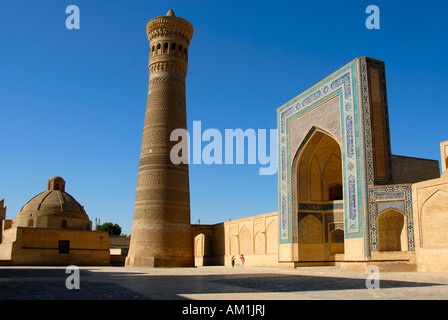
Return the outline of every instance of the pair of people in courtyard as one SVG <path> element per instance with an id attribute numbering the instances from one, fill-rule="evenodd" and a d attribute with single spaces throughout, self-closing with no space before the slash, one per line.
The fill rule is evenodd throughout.
<path id="1" fill-rule="evenodd" d="M 240 257 L 241 267 L 243 267 L 244 266 L 245 258 L 243 254 L 241 254 Z M 235 265 L 235 261 L 236 259 L 234 255 L 233 255 L 231 259 L 231 264 L 233 268 Z"/>

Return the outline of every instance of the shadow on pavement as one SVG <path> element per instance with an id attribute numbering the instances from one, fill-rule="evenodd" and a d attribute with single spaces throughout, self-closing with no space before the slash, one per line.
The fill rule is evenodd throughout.
<path id="1" fill-rule="evenodd" d="M 66 288 L 66 279 L 70 274 L 65 273 L 65 268 L 49 268 L 36 269 L 22 268 L 0 268 L 0 299 L 5 300 L 140 300 L 151 299 L 172 300 L 185 299 L 182 294 L 244 293 L 277 292 L 281 293 L 313 291 L 366 289 L 366 279 L 304 275 L 284 275 L 271 273 L 255 274 L 173 275 L 166 275 L 148 274 L 137 272 L 100 272 L 81 269 L 80 276 L 80 290 Z M 411 287 L 415 288 L 441 285 L 436 283 L 388 280 L 380 280 L 380 289 Z"/>

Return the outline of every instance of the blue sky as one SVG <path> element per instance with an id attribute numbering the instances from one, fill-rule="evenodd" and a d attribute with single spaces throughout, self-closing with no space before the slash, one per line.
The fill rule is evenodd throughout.
<path id="1" fill-rule="evenodd" d="M 48 178 L 58 174 L 66 180 L 66 190 L 84 206 L 91 220 L 110 221 L 121 225 L 124 233 L 131 234 L 134 201 L 148 84 L 148 43 L 144 27 L 150 19 L 165 14 L 170 9 L 193 24 L 195 31 L 189 50 L 189 69 L 187 77 L 187 107 L 188 127 L 195 121 L 202 121 L 202 129 L 275 129 L 277 108 L 357 57 L 366 56 L 385 61 L 386 65 L 392 148 L 394 154 L 440 160 L 439 143 L 448 139 L 446 128 L 447 111 L 446 96 L 448 85 L 447 32 L 448 1 L 416 1 L 355 0 L 341 1 L 209 1 L 95 0 L 45 1 L 2 0 L 0 6 L 0 199 L 5 198 L 8 219 L 12 219 L 29 199 L 45 190 Z M 191 222 L 215 223 L 277 210 L 277 176 L 259 176 L 258 165 L 190 165 Z M 72 3 L 80 8 L 80 30 L 67 30 L 65 8 Z M 380 30 L 367 30 L 365 8 L 372 3 L 380 8 Z"/>

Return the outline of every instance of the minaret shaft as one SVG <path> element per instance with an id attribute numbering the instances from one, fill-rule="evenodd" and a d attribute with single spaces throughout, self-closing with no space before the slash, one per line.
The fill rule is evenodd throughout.
<path id="1" fill-rule="evenodd" d="M 186 267 L 193 266 L 193 245 L 191 237 L 189 184 L 188 165 L 184 164 L 176 165 L 170 161 L 170 151 L 177 141 L 170 141 L 171 132 L 176 129 L 187 129 L 186 112 L 185 83 L 188 59 L 188 48 L 193 32 L 193 26 L 187 21 L 178 17 L 170 10 L 167 16 L 152 19 L 147 26 L 147 33 L 150 45 L 148 98 L 143 133 L 135 203 L 133 224 L 129 254 L 126 260 L 126 266 L 149 267 Z"/>

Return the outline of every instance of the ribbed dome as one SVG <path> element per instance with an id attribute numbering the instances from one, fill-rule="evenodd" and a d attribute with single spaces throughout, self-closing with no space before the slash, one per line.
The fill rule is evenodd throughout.
<path id="1" fill-rule="evenodd" d="M 26 204 L 22 208 L 18 214 L 25 214 L 29 217 L 29 213 L 33 213 L 35 216 L 64 215 L 68 215 L 72 218 L 74 214 L 79 217 L 84 217 L 88 218 L 84 209 L 72 196 L 65 192 L 58 190 L 47 190 L 37 195 L 33 198 Z"/>
<path id="2" fill-rule="evenodd" d="M 17 226 L 53 227 L 59 227 L 73 229 L 86 229 L 86 225 L 90 223 L 90 221 L 83 207 L 69 194 L 65 192 L 65 182 L 60 176 L 54 176 L 48 180 L 48 187 L 46 191 L 40 193 L 34 197 L 24 205 L 14 220 Z M 29 219 L 39 219 L 39 217 L 47 217 L 44 224 L 40 223 L 35 225 L 34 221 L 30 226 Z M 61 226 L 61 219 L 65 219 L 65 223 Z M 67 219 L 71 222 L 67 226 Z M 52 223 L 51 219 L 56 220 L 56 222 Z M 72 223 L 74 221 L 77 223 Z"/>

